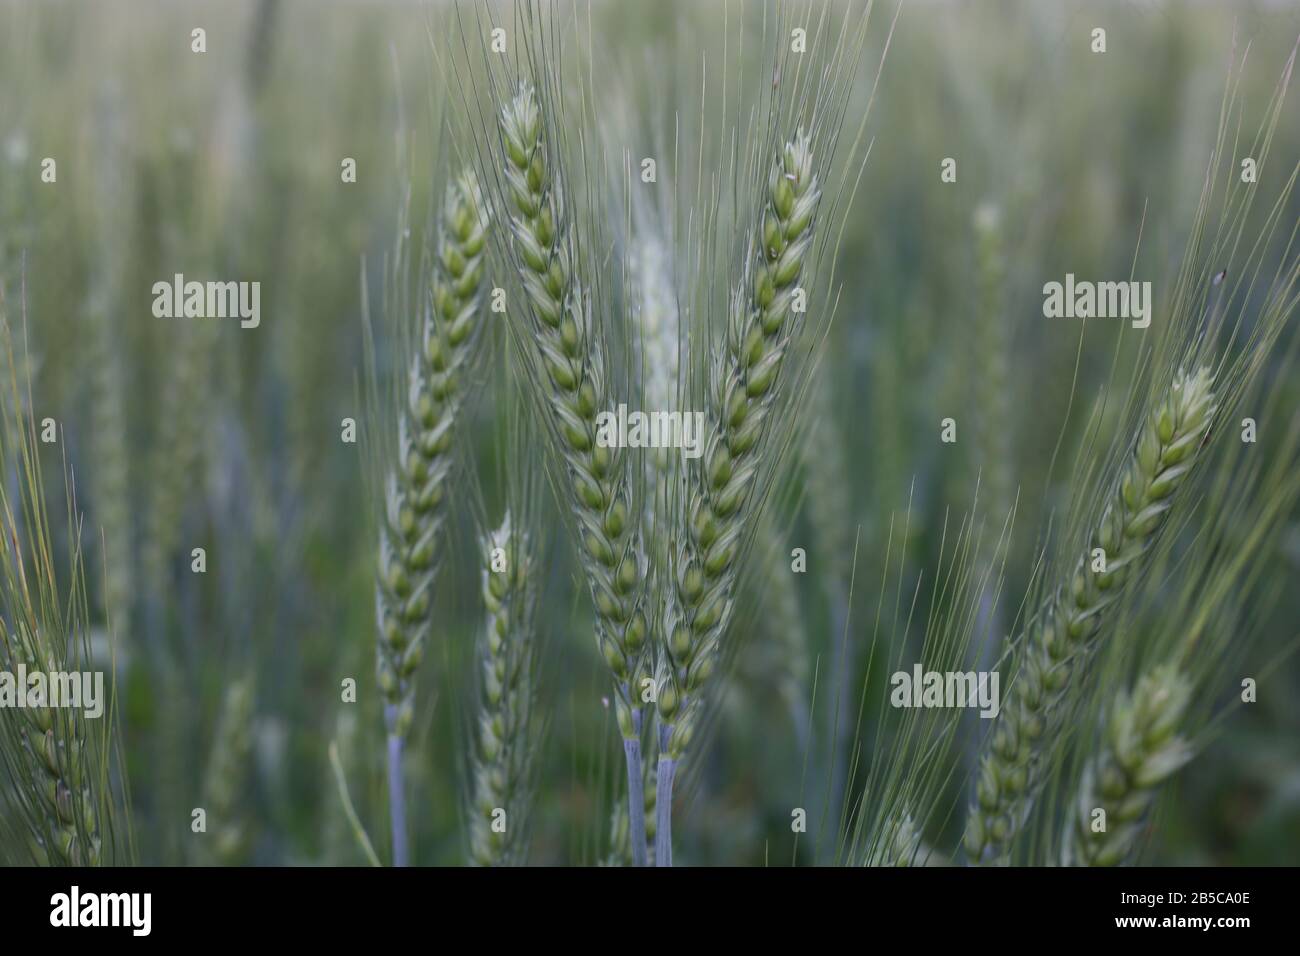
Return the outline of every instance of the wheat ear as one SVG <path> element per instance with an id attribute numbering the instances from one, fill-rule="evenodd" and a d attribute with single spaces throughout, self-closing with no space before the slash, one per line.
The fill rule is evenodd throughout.
<path id="1" fill-rule="evenodd" d="M 1105 743 L 1102 751 L 1087 764 L 1071 828 L 1065 863 L 1092 866 L 1116 866 L 1128 860 L 1136 848 L 1143 823 L 1160 785 L 1189 761 L 1195 752 L 1177 732 L 1191 700 L 1192 685 L 1172 666 L 1162 666 L 1144 676 L 1131 693 L 1123 693 L 1114 701 L 1105 730 Z M 1096 815 L 1097 809 L 1104 811 L 1104 818 Z M 1093 830 L 1100 821 L 1102 830 Z"/>
<path id="2" fill-rule="evenodd" d="M 675 562 L 675 618 L 668 627 L 658 700 L 661 745 L 657 792 L 656 865 L 671 866 L 671 794 L 676 765 L 688 747 L 702 708 L 701 692 L 716 665 L 721 637 L 729 620 L 744 529 L 772 408 L 776 405 L 781 368 L 801 315 L 794 307 L 798 283 L 813 242 L 815 215 L 820 197 L 809 136 L 801 129 L 782 149 L 771 170 L 759 228 L 750 241 L 744 279 L 732 295 L 726 349 L 714 371 L 709 412 L 714 426 L 689 496 L 686 533 Z"/>
<path id="3" fill-rule="evenodd" d="M 478 651 L 482 678 L 473 764 L 473 787 L 470 834 L 472 862 L 482 866 L 520 865 L 524 862 L 526 848 L 522 835 L 526 831 L 532 758 L 536 748 L 536 724 L 533 718 L 535 692 L 534 615 L 537 573 L 529 537 L 522 529 L 513 529 L 508 512 L 501 526 L 483 538 L 484 566 L 481 589 L 487 616 Z M 498 811 L 506 812 L 504 829 L 493 828 Z"/>
<path id="4" fill-rule="evenodd" d="M 78 543 L 81 530 L 70 486 L 67 517 L 76 524 L 70 531 L 69 577 L 61 581 L 54 564 L 55 544 L 51 534 L 31 405 L 30 356 L 15 351 L 7 318 L 4 288 L 0 283 L 0 462 L 0 520 L 0 604 L 5 608 L 0 627 L 0 670 L 9 678 L 7 695 L 25 695 L 26 706 L 14 707 L 10 698 L 0 711 L 0 860 L 48 865 L 92 866 L 117 862 L 112 756 L 115 721 L 114 688 L 108 683 L 98 716 L 51 698 L 59 672 L 75 675 L 90 665 L 89 632 L 83 558 Z M 47 675 L 42 685 L 30 681 L 34 674 Z M 25 668 L 28 680 L 16 676 Z"/>
<path id="5" fill-rule="evenodd" d="M 547 147 L 542 116 L 534 89 L 526 83 L 500 114 L 506 190 L 514 209 L 509 225 L 532 320 L 537 362 L 544 374 L 545 402 L 568 481 L 569 501 L 580 537 L 582 562 L 595 607 L 596 641 L 613 677 L 618 724 L 623 737 L 629 791 L 629 822 L 635 863 L 645 864 L 644 809 L 641 793 L 640 711 L 628 689 L 646 645 L 647 623 L 639 602 L 646 568 L 639 542 L 640 519 L 633 510 L 625 454 L 597 443 L 597 414 L 609 407 L 605 357 L 592 331 L 591 302 L 575 273 L 576 242 Z"/>
<path id="6" fill-rule="evenodd" d="M 924 844 L 923 835 L 910 814 L 902 813 L 888 818 L 876 843 L 866 855 L 863 865 L 870 867 L 910 867 L 914 865 L 926 865 L 932 851 Z"/>
<path id="7" fill-rule="evenodd" d="M 1211 370 L 1203 368 L 1191 374 L 1177 373 L 1171 389 L 1139 429 L 1134 448 L 1093 535 L 1089 553 L 1080 558 L 1068 583 L 1061 585 L 1044 604 L 1024 635 L 1021 663 L 980 766 L 974 800 L 968 816 L 964 843 L 972 862 L 1004 859 L 1024 822 L 1025 811 L 1038 781 L 1040 759 L 1076 667 L 1083 664 L 1103 625 L 1105 614 L 1142 572 L 1145 558 L 1164 527 L 1175 494 L 1197 461 L 1216 407 Z M 1092 550 L 1104 551 L 1104 571 L 1098 568 Z"/>
<path id="8" fill-rule="evenodd" d="M 14 710 L 15 729 L 20 749 L 16 759 L 9 752 L 3 756 L 8 778 L 15 783 L 15 794 L 8 798 L 19 804 L 38 846 L 37 860 L 46 865 L 92 866 L 101 864 L 100 828 L 92 788 L 95 782 L 85 754 L 86 729 L 78 711 L 30 706 Z M 59 670 L 58 660 L 24 622 L 14 630 L 0 629 L 0 665 L 10 673 L 18 672 L 20 663 L 29 673 Z"/>
<path id="9" fill-rule="evenodd" d="M 489 214 L 473 173 L 468 170 L 446 189 L 418 355 L 411 363 L 407 401 L 399 423 L 398 460 L 388 479 L 385 514 L 380 539 L 376 593 L 378 683 L 384 702 L 388 741 L 389 794 L 395 865 L 406 865 L 407 856 L 402 766 L 404 740 L 413 719 L 414 679 L 429 631 L 433 583 L 441 554 L 440 541 L 452 469 L 452 444 L 464 398 L 466 376 L 482 331 L 481 291 Z"/>
<path id="10" fill-rule="evenodd" d="M 90 343 L 95 362 L 91 378 L 94 400 L 91 412 L 93 427 L 90 443 L 93 471 L 94 515 L 103 531 L 103 548 L 94 551 L 102 556 L 103 592 L 101 602 L 105 618 L 118 638 L 132 635 L 131 616 L 135 588 L 132 543 L 131 492 L 126 401 L 126 374 L 121 345 L 122 322 L 112 313 L 118 301 L 108 290 L 95 298 Z"/>
<path id="11" fill-rule="evenodd" d="M 208 826 L 198 858 L 205 863 L 228 866 L 240 863 L 247 849 L 248 832 L 240 813 L 239 803 L 243 784 L 247 780 L 252 749 L 252 724 L 254 717 L 254 684 L 251 676 L 243 676 L 230 683 L 224 693 L 214 735 L 213 743 L 203 781 L 203 802 Z"/>

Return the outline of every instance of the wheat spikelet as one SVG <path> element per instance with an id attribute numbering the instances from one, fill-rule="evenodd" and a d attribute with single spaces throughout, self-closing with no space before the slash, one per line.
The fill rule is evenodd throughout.
<path id="1" fill-rule="evenodd" d="M 1161 784 L 1193 758 L 1192 748 L 1177 733 L 1191 699 L 1192 685 L 1174 667 L 1164 666 L 1147 673 L 1130 693 L 1122 693 L 1113 704 L 1105 730 L 1105 743 L 1101 752 L 1088 763 L 1072 820 L 1065 863 L 1090 866 L 1116 866 L 1126 861 L 1135 850 L 1144 820 Z M 1104 829 L 1094 833 L 1095 810 L 1105 810 Z"/>
<path id="2" fill-rule="evenodd" d="M 1177 491 L 1196 462 L 1215 410 L 1214 375 L 1205 367 L 1191 374 L 1178 373 L 1170 389 L 1140 428 L 1131 457 L 1110 496 L 1106 509 L 1092 537 L 1091 548 L 1104 550 L 1105 570 L 1096 570 L 1091 550 L 1080 558 L 1068 583 L 1058 587 L 1041 609 L 1025 635 L 1017 677 L 1006 698 L 979 771 L 974 802 L 968 816 L 965 845 L 972 861 L 1005 859 L 1038 783 L 1038 759 L 1050 734 L 1060 703 L 1069 689 L 1074 668 L 1083 664 L 1103 625 L 1106 612 L 1143 571 L 1143 559 L 1157 539 Z"/>

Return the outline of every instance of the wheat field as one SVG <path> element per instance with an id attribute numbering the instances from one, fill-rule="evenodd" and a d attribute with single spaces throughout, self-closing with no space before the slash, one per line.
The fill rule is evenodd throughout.
<path id="1" fill-rule="evenodd" d="M 0 862 L 12 866 L 1058 866 L 1287 864 L 1300 853 L 1300 375 L 1299 114 L 1292 85 L 1300 12 L 1295 3 L 982 0 L 506 0 L 472 3 L 338 0 L 0 1 Z"/>

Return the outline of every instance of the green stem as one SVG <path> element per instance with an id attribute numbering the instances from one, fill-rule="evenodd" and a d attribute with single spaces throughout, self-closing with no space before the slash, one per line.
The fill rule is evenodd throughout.
<path id="1" fill-rule="evenodd" d="M 631 846 L 633 865 L 637 867 L 647 867 L 647 847 L 645 823 L 645 800 L 640 736 L 625 739 L 623 740 L 625 756 L 628 791 L 629 838 Z M 637 725 L 641 724 L 638 716 Z"/>
<path id="2" fill-rule="evenodd" d="M 657 867 L 672 867 L 671 813 L 672 801 L 672 791 L 677 761 L 666 755 L 661 754 L 658 765 L 656 797 L 656 807 L 657 817 L 655 859 Z"/>

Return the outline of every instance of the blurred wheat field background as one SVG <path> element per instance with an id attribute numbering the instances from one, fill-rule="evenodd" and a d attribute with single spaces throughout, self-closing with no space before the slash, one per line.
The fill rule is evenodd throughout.
<path id="1" fill-rule="evenodd" d="M 0 272 L 20 391 L 6 387 L 5 462 L 14 568 L 33 558 L 23 500 L 48 501 L 52 592 L 67 601 L 65 642 L 111 679 L 116 707 L 102 745 L 104 862 L 182 865 L 352 865 L 394 862 L 391 744 L 402 707 L 403 843 L 413 864 L 630 864 L 619 680 L 681 678 L 694 731 L 669 788 L 676 865 L 971 863 L 1002 837 L 970 836 L 969 817 L 1017 820 L 1008 779 L 1040 778 L 1006 850 L 1012 863 L 1102 862 L 1088 813 L 1107 805 L 1123 859 L 1159 864 L 1288 864 L 1300 850 L 1300 594 L 1300 378 L 1295 367 L 1300 116 L 1285 86 L 1300 27 L 1296 3 L 877 2 L 855 48 L 866 5 L 599 1 L 532 5 L 280 0 L 0 4 Z M 781 252 L 803 239 L 767 179 L 772 163 L 805 188 L 794 122 L 808 120 L 821 196 L 805 272 L 810 316 L 789 339 L 786 378 L 742 520 L 722 639 L 699 686 L 656 614 L 647 614 L 648 652 L 624 679 L 592 634 L 633 620 L 592 601 L 593 571 L 568 475 L 601 466 L 557 446 L 546 412 L 565 401 L 530 350 L 548 341 L 522 265 L 544 227 L 512 205 L 508 124 L 498 119 L 533 78 L 546 172 L 518 166 L 535 200 L 566 205 L 582 249 L 566 261 L 595 304 L 585 340 L 608 366 L 609 401 L 648 402 L 661 371 L 669 401 L 703 408 L 713 362 L 725 364 L 730 290 L 769 266 L 770 235 L 746 261 L 746 237 L 779 219 Z M 376 675 L 377 589 L 405 603 L 378 542 L 419 421 L 400 422 L 431 284 L 439 274 L 481 321 L 437 401 L 456 421 L 454 447 L 425 454 L 423 470 L 454 462 L 437 523 L 422 650 L 391 694 Z M 718 501 L 714 446 L 694 469 L 627 455 L 636 506 L 610 539 L 644 538 L 644 592 L 694 623 L 680 566 L 652 554 L 712 553 L 678 496 Z M 927 668 L 1001 672 L 1003 741 L 975 712 L 891 707 L 891 673 Z M 1151 281 L 1153 325 L 1045 317 L 1043 285 L 1066 278 Z M 58 862 L 28 822 L 21 765 L 39 737 L 16 722 L 1 735 L 0 861 Z M 185 278 L 260 283 L 260 323 L 156 317 L 153 286 Z M 658 739 L 644 711 L 648 843 L 654 844 Z M 506 842 L 484 829 L 482 800 L 511 807 Z M 6 590 L 5 631 L 19 634 L 23 590 Z M 492 640 L 495 628 L 531 635 L 518 657 Z M 1056 622 L 1081 642 L 1063 675 Z M 1050 730 L 1042 757 L 1024 762 L 1040 718 Z M 1086 571 L 1097 545 L 1125 567 Z M 789 29 L 804 26 L 811 49 L 802 68 Z M 489 565 L 496 546 L 512 558 L 507 579 Z M 506 29 L 506 53 L 490 49 L 492 26 Z"/>

